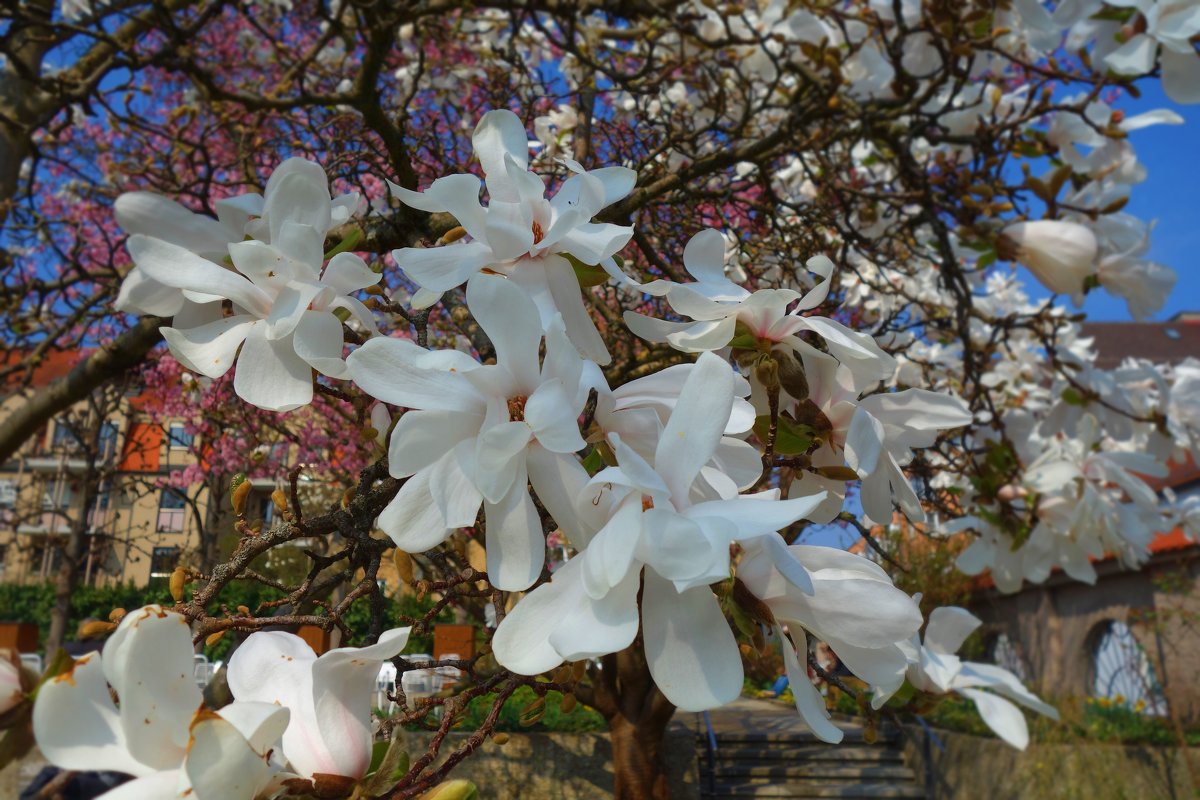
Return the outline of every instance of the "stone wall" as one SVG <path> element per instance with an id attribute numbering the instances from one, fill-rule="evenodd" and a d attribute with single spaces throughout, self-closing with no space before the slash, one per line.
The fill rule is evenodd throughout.
<path id="1" fill-rule="evenodd" d="M 451 777 L 471 780 L 479 787 L 481 800 L 607 800 L 612 797 L 613 775 L 612 753 L 608 735 L 604 733 L 512 733 L 508 742 L 501 747 L 490 741 L 455 768 Z M 667 732 L 668 767 L 672 800 L 698 800 L 699 793 L 694 733 L 682 723 L 675 722 Z M 425 736 L 409 733 L 410 750 L 415 756 L 424 749 Z M 443 753 L 452 752 L 467 734 L 452 734 L 442 748 Z"/>
<path id="2" fill-rule="evenodd" d="M 945 751 L 931 746 L 935 790 L 928 800 L 1085 800 L 1193 800 L 1196 796 L 1182 751 L 1177 748 L 1141 747 L 1110 745 L 1060 745 L 1031 743 L 1026 752 L 1018 751 L 997 740 L 937 730 Z M 925 760 L 922 753 L 923 730 L 913 725 L 905 746 L 906 761 L 923 781 L 925 773 Z M 1200 775 L 1200 749 L 1192 748 L 1190 755 L 1192 769 Z"/>

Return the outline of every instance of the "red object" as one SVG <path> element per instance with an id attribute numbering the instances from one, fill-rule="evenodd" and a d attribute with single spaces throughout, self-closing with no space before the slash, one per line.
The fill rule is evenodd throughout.
<path id="1" fill-rule="evenodd" d="M 295 633 L 310 646 L 318 656 L 326 652 L 329 648 L 329 632 L 315 625 L 300 625 Z"/>
<path id="2" fill-rule="evenodd" d="M 475 654 L 475 626 L 460 624 L 436 624 L 434 628 L 434 639 L 433 656 L 435 660 L 440 660 L 448 655 L 453 655 L 463 659 L 472 659 Z"/>
<path id="3" fill-rule="evenodd" d="M 155 472 L 159 470 L 164 433 L 161 426 L 153 423 L 138 423 L 132 423 L 126 442 L 121 467 L 122 471 L 143 472 Z"/>
<path id="4" fill-rule="evenodd" d="M 0 649 L 8 649 L 23 653 L 36 653 L 39 648 L 39 627 L 33 623 L 11 622 L 2 622 L 0 626 Z"/>

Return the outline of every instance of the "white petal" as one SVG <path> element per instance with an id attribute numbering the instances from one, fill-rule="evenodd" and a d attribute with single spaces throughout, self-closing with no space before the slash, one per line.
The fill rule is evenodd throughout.
<path id="1" fill-rule="evenodd" d="M 409 627 L 384 631 L 375 645 L 360 648 L 348 647 L 331 650 L 318 658 L 312 668 L 316 721 L 336 769 L 333 773 L 357 779 L 366 774 L 371 758 L 371 713 L 372 691 L 382 663 L 400 653 L 408 643 Z"/>
<path id="2" fill-rule="evenodd" d="M 685 352 L 700 352 L 720 349 L 728 344 L 735 334 L 737 319 L 736 315 L 731 314 L 723 319 L 698 322 L 688 326 L 684 329 L 668 334 L 667 339 L 672 346 Z"/>
<path id="3" fill-rule="evenodd" d="M 255 752 L 234 725 L 216 714 L 199 718 L 191 727 L 191 737 L 184 770 L 196 800 L 206 800 L 210 798 L 228 798 L 232 800 L 253 800 L 269 781 L 272 771 L 264 752 Z"/>
<path id="4" fill-rule="evenodd" d="M 360 256 L 345 252 L 337 255 L 329 261 L 321 277 L 321 282 L 330 287 L 340 294 L 347 294 L 376 284 L 381 280 L 382 275 L 371 270 Z"/>
<path id="5" fill-rule="evenodd" d="M 776 631 L 781 641 L 786 672 L 796 707 L 805 723 L 820 740 L 833 744 L 840 743 L 844 736 L 843 731 L 833 724 L 824 699 L 809 679 L 806 665 L 802 665 L 796 651 L 784 635 L 782 629 L 777 626 Z M 807 640 L 803 629 L 796 628 L 791 631 L 792 635 L 805 652 L 805 660 L 807 660 Z"/>
<path id="6" fill-rule="evenodd" d="M 412 192 L 388 181 L 393 195 L 411 207 L 430 212 L 449 212 L 474 240 L 485 240 L 486 211 L 480 204 L 479 197 L 481 182 L 477 176 L 466 174 L 454 174 L 437 179 L 422 193 Z"/>
<path id="7" fill-rule="evenodd" d="M 461 441 L 477 433 L 480 420 L 476 418 L 464 420 L 462 413 L 446 410 L 422 410 L 406 412 L 396 424 L 391 435 L 389 454 L 389 470 L 393 477 L 407 477 L 432 464 L 448 453 Z"/>
<path id="8" fill-rule="evenodd" d="M 1165 47 L 1161 54 L 1163 91 L 1174 101 L 1181 104 L 1191 104 L 1200 103 L 1200 59 L 1189 44 L 1187 53 L 1178 53 Z"/>
<path id="9" fill-rule="evenodd" d="M 442 543 L 452 532 L 446 524 L 430 492 L 431 469 L 425 469 L 418 472 L 407 480 L 396 495 L 380 514 L 377 520 L 378 527 L 391 538 L 400 549 L 413 553 L 424 552 Z"/>
<path id="10" fill-rule="evenodd" d="M 342 358 L 343 346 L 343 337 L 342 324 L 333 314 L 325 311 L 314 311 L 310 310 L 303 313 L 296 327 L 293 337 L 293 345 L 296 355 L 302 359 L 319 372 L 330 377 L 341 378 L 346 377 L 347 373 L 346 365 Z"/>
<path id="11" fill-rule="evenodd" d="M 984 691 L 973 689 L 961 689 L 957 691 L 973 701 L 983 720 L 993 732 L 1008 744 L 1022 751 L 1027 747 L 1029 739 L 1027 724 L 1023 715 L 1017 707 L 1006 700 Z"/>
<path id="12" fill-rule="evenodd" d="M 261 323 L 256 323 L 256 327 L 250 331 L 239 355 L 234 381 L 235 392 L 245 401 L 264 409 L 274 411 L 288 411 L 311 403 L 313 392 L 312 368 L 296 354 L 291 338 L 273 341 L 268 339 Z"/>
<path id="13" fill-rule="evenodd" d="M 725 705 L 738 697 L 742 689 L 743 675 L 740 652 L 717 601 L 709 588 L 704 586 L 677 593 L 672 583 L 646 569 L 643 591 L 643 635 L 648 666 L 657 686 L 675 706 L 685 711 L 700 711 Z"/>
<path id="14" fill-rule="evenodd" d="M 681 390 L 680 397 L 660 438 L 655 455 L 655 468 L 665 480 L 676 503 L 686 503 L 691 484 L 700 470 L 711 458 L 722 435 L 732 407 L 734 382 L 732 369 L 723 359 L 705 352 L 700 357 Z"/>
<path id="15" fill-rule="evenodd" d="M 980 620 L 965 609 L 957 607 L 938 607 L 931 612 L 924 636 L 924 646 L 936 653 L 955 654 L 968 636 L 982 624 Z"/>
<path id="16" fill-rule="evenodd" d="M 633 643 L 639 628 L 639 619 L 637 599 L 640 582 L 639 570 L 629 570 L 623 581 L 614 586 L 606 595 L 598 599 L 580 596 L 568 606 L 569 612 L 550 634 L 550 644 L 567 661 L 583 660 L 621 651 Z"/>
<path id="17" fill-rule="evenodd" d="M 580 354 L 602 366 L 607 365 L 612 359 L 587 310 L 579 284 L 573 270 L 564 258 L 546 259 L 546 280 L 555 306 L 561 315 L 568 335 Z"/>
<path id="18" fill-rule="evenodd" d="M 278 167 L 269 179 L 264 196 L 263 217 L 269 222 L 271 241 L 276 241 L 285 223 L 296 223 L 313 226 L 323 237 L 331 223 L 331 200 L 328 187 L 328 180 L 320 166 L 299 158 L 290 158 Z"/>
<path id="19" fill-rule="evenodd" d="M 185 301 L 182 291 L 176 288 L 166 286 L 150 278 L 135 265 L 122 281 L 114 307 L 119 311 L 129 313 L 150 314 L 166 317 L 172 317 L 180 311 Z"/>
<path id="20" fill-rule="evenodd" d="M 507 279 L 494 275 L 480 274 L 471 279 L 467 288 L 467 301 L 476 319 L 495 347 L 497 363 L 510 372 L 516 380 L 518 389 L 530 394 L 539 383 L 538 368 L 538 353 L 542 336 L 542 328 L 539 315 L 533 302 L 522 290 Z"/>
<path id="21" fill-rule="evenodd" d="M 289 267 L 296 278 L 313 279 L 318 277 L 321 265 L 324 261 L 324 233 L 309 225 L 286 221 L 282 226 L 278 237 L 272 239 L 272 247 L 287 256 L 290 260 Z M 238 264 L 236 255 L 233 261 Z"/>
<path id="22" fill-rule="evenodd" d="M 582 409 L 576 406 L 560 381 L 546 381 L 527 400 L 524 412 L 526 422 L 533 432 L 541 446 L 555 453 L 573 453 L 585 448 L 586 444 L 579 432 L 578 415 Z"/>
<path id="23" fill-rule="evenodd" d="M 532 437 L 532 430 L 526 422 L 515 421 L 498 424 L 488 429 L 478 437 L 475 456 L 476 470 L 476 483 L 485 500 L 490 503 L 498 503 L 511 489 L 518 473 L 525 470 L 516 468 L 514 461 L 523 454 Z"/>
<path id="24" fill-rule="evenodd" d="M 726 238 L 720 231 L 713 229 L 706 229 L 699 232 L 688 241 L 683 254 L 683 263 L 688 272 L 698 281 L 703 283 L 722 284 L 728 282 L 725 273 Z"/>
<path id="25" fill-rule="evenodd" d="M 549 643 L 550 634 L 572 609 L 582 594 L 578 573 L 579 566 L 578 559 L 571 559 L 552 576 L 551 581 L 538 587 L 523 597 L 501 622 L 492 640 L 493 651 L 498 664 L 518 674 L 536 675 L 554 668 L 564 660 Z"/>
<path id="26" fill-rule="evenodd" d="M 254 750 L 262 754 L 275 747 L 287 728 L 290 718 L 290 710 L 274 704 L 254 701 L 235 701 L 219 709 L 220 716 L 232 725 Z"/>
<path id="27" fill-rule="evenodd" d="M 164 800 L 168 798 L 178 798 L 181 794 L 181 783 L 187 781 L 180 770 L 170 770 L 142 777 L 120 785 L 96 798 L 96 800 Z M 113 767 L 102 767 L 98 769 L 116 769 Z"/>
<path id="28" fill-rule="evenodd" d="M 33 730 L 38 746 L 47 761 L 63 769 L 85 771 L 92 770 L 111 770 L 139 776 L 153 774 L 155 768 L 139 762 L 128 751 L 118 712 L 111 697 L 99 654 L 88 654 L 75 662 L 71 672 L 56 676 L 40 688 L 33 712 Z"/>
<path id="29" fill-rule="evenodd" d="M 270 313 L 271 302 L 266 294 L 242 275 L 206 260 L 187 250 L 160 240 L 136 234 L 128 240 L 127 247 L 136 264 L 147 276 L 164 285 L 226 298 L 263 319 Z"/>
<path id="30" fill-rule="evenodd" d="M 475 128 L 472 139 L 473 147 L 485 174 L 491 199 L 514 202 L 519 199 L 515 188 L 509 183 L 504 160 L 506 155 L 511 157 L 518 166 L 524 169 L 528 167 L 528 139 L 523 125 L 516 115 L 504 108 L 485 113 Z"/>
<path id="31" fill-rule="evenodd" d="M 210 378 L 220 378 L 234 365 L 237 351 L 255 325 L 266 325 L 262 321 L 246 315 L 240 315 L 221 319 L 199 327 L 190 329 L 162 328 L 161 332 L 173 354 L 191 368 Z"/>
<path id="32" fill-rule="evenodd" d="M 196 213 L 176 202 L 150 192 L 137 191 L 124 193 L 117 198 L 113 209 L 117 222 L 126 233 L 149 235 L 202 255 L 219 257 L 224 256 L 229 239 L 227 231 L 218 221 L 202 214 Z"/>
<path id="33" fill-rule="evenodd" d="M 550 452 L 537 445 L 529 447 L 526 460 L 530 483 L 539 500 L 576 548 L 587 547 L 594 530 L 576 510 L 576 501 L 583 493 L 589 478 L 587 472 L 573 455 L 563 455 Z"/>
<path id="34" fill-rule="evenodd" d="M 393 258 L 410 280 L 429 292 L 442 293 L 460 285 L 485 266 L 495 262 L 496 258 L 486 243 L 478 241 L 454 243 L 430 248 L 406 248 L 393 251 Z"/>
<path id="35" fill-rule="evenodd" d="M 430 471 L 429 480 L 430 494 L 440 514 L 444 525 L 449 528 L 467 527 L 475 525 L 483 498 L 473 479 L 477 469 L 473 463 L 475 446 L 473 441 L 467 439 L 460 442 L 447 455 L 435 462 Z"/>
<path id="36" fill-rule="evenodd" d="M 431 353 L 406 340 L 384 337 L 376 337 L 368 341 L 347 358 L 348 373 L 353 381 L 371 396 L 392 404 L 417 409 L 435 409 L 482 414 L 484 401 L 461 375 L 447 369 L 422 368 L 416 364 Z"/>
<path id="37" fill-rule="evenodd" d="M 486 227 L 487 242 L 497 261 L 504 261 L 527 255 L 534 245 L 533 220 L 528 206 L 520 202 L 501 202 L 493 200 L 488 208 Z"/>
<path id="38" fill-rule="evenodd" d="M 524 464 L 507 495 L 497 504 L 485 503 L 487 567 L 488 577 L 493 586 L 504 591 L 521 591 L 533 584 L 540 574 L 545 560 L 545 543 L 540 520 L 530 497 L 526 483 Z"/>
<path id="39" fill-rule="evenodd" d="M 141 762 L 161 770 L 177 768 L 188 743 L 188 727 L 194 713 L 201 703 L 201 693 L 195 682 L 191 632 L 186 618 L 157 606 L 147 606 L 127 614 L 105 645 L 102 664 L 105 676 L 119 697 L 121 721 L 129 751 Z"/>
<path id="40" fill-rule="evenodd" d="M 1104 60 L 1105 64 L 1115 72 L 1124 75 L 1143 75 L 1151 71 L 1154 67 L 1157 43 L 1153 38 L 1144 34 L 1137 34 L 1120 47 L 1106 56 Z"/>

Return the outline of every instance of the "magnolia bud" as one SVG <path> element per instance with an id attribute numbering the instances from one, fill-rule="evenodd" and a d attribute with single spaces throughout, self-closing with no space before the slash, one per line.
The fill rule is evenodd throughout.
<path id="1" fill-rule="evenodd" d="M 493 741 L 498 745 L 502 746 L 507 743 L 510 739 L 509 733 L 499 732 L 493 735 Z"/>
<path id="2" fill-rule="evenodd" d="M 281 488 L 276 488 L 271 495 L 272 502 L 276 510 L 280 513 L 285 513 L 288 509 L 288 503 L 286 494 Z"/>
<path id="3" fill-rule="evenodd" d="M 411 556 L 406 552 L 398 548 L 393 551 L 393 560 L 398 576 L 403 583 L 408 584 L 412 584 L 415 578 L 414 573 L 414 565 Z"/>
<path id="4" fill-rule="evenodd" d="M 78 630 L 78 635 L 80 639 L 88 639 L 106 636 L 116 629 L 117 625 L 111 622 L 96 620 L 82 622 Z"/>
<path id="5" fill-rule="evenodd" d="M 188 581 L 187 571 L 182 566 L 177 566 L 169 578 L 169 590 L 171 595 L 176 602 L 182 601 L 184 594 L 184 589 Z"/>
<path id="6" fill-rule="evenodd" d="M 1053 292 L 1077 296 L 1083 292 L 1086 279 L 1097 271 L 1096 259 L 1098 248 L 1096 238 L 1090 229 L 1081 224 L 1051 220 L 1016 223 L 1005 228 L 996 244 L 997 255 L 1007 260 L 1019 262 L 1028 268 L 1042 284 Z"/>
<path id="7" fill-rule="evenodd" d="M 121 619 L 125 616 L 126 612 L 125 608 L 113 608 L 108 616 L 108 621 L 115 623 L 119 623 Z"/>
<path id="8" fill-rule="evenodd" d="M 563 713 L 568 714 L 574 711 L 577 706 L 577 700 L 576 695 L 569 693 L 563 695 L 560 706 Z"/>
<path id="9" fill-rule="evenodd" d="M 540 721 L 546 712 L 546 701 L 544 697 L 537 697 L 521 709 L 519 716 L 519 725 L 526 727 L 533 725 Z"/>
<path id="10" fill-rule="evenodd" d="M 225 634 L 226 630 L 220 630 L 209 635 L 205 640 L 206 646 L 213 646 L 221 640 Z"/>
<path id="11" fill-rule="evenodd" d="M 427 793 L 421 796 L 420 800 L 476 800 L 478 794 L 476 786 L 467 780 L 457 779 L 441 783 Z"/>
<path id="12" fill-rule="evenodd" d="M 233 510 L 237 516 L 244 516 L 249 495 L 252 489 L 252 483 L 241 474 L 241 481 L 236 476 L 231 487 L 231 499 Z"/>

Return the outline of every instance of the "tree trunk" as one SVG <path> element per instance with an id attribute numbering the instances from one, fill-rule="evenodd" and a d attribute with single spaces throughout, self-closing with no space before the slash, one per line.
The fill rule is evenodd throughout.
<path id="1" fill-rule="evenodd" d="M 600 711 L 608 722 L 614 762 L 614 800 L 669 800 L 670 794 L 666 764 L 665 732 L 675 709 L 654 683 L 650 675 L 639 640 L 626 650 L 603 657 L 601 669 L 589 668 L 591 686 L 579 687 L 579 699 Z"/>
<path id="2" fill-rule="evenodd" d="M 664 720 L 634 720 L 618 715 L 608 720 L 614 763 L 614 787 L 613 792 L 615 800 L 669 800 L 670 795 L 665 757 L 664 736 L 669 716 Z"/>
<path id="3" fill-rule="evenodd" d="M 50 626 L 45 651 L 49 658 L 63 645 L 70 616 L 70 600 L 79 578 L 79 568 L 82 562 L 87 539 L 87 516 L 85 507 L 80 520 L 72 520 L 71 528 L 60 565 L 55 578 L 54 604 L 51 611 Z"/>

